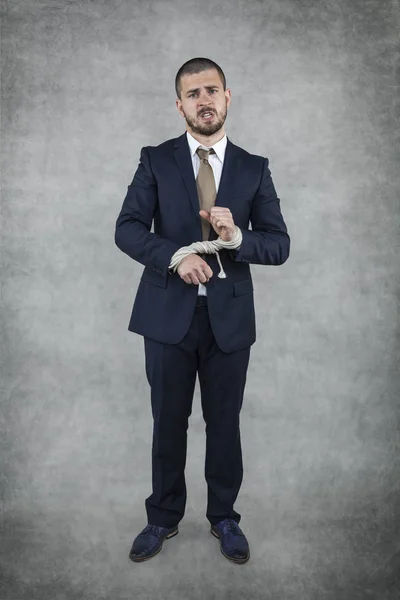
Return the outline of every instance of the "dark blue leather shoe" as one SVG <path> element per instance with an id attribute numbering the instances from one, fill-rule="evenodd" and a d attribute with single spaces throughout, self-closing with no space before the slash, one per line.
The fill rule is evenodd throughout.
<path id="1" fill-rule="evenodd" d="M 141 562 L 151 558 L 161 551 L 164 540 L 173 537 L 179 533 L 177 526 L 172 528 L 165 528 L 160 526 L 148 524 L 143 530 L 135 539 L 129 554 L 130 559 L 135 562 Z"/>
<path id="2" fill-rule="evenodd" d="M 226 518 L 215 525 L 211 526 L 211 534 L 220 539 L 220 548 L 223 555 L 231 561 L 233 562 L 242 564 L 248 561 L 250 557 L 249 545 L 245 536 L 241 530 L 236 520 L 230 518 Z"/>

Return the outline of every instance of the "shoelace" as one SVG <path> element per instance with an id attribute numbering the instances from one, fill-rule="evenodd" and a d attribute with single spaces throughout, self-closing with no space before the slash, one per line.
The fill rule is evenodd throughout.
<path id="1" fill-rule="evenodd" d="M 237 522 L 233 519 L 229 519 L 228 523 L 222 527 L 226 534 L 228 534 L 241 535 L 239 531 L 238 530 L 238 526 Z"/>
<path id="2" fill-rule="evenodd" d="M 148 525 L 146 529 L 143 533 L 143 535 L 147 535 L 149 533 L 155 533 L 159 538 L 159 527 L 155 525 Z"/>

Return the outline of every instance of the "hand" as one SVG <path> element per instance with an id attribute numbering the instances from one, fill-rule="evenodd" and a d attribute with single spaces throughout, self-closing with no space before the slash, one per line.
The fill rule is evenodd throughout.
<path id="1" fill-rule="evenodd" d="M 180 263 L 177 269 L 177 271 L 180 276 L 186 283 L 198 285 L 200 282 L 204 284 L 213 276 L 213 272 L 207 262 L 204 260 L 197 254 L 192 253 L 185 257 Z"/>
<path id="2" fill-rule="evenodd" d="M 235 235 L 236 231 L 236 226 L 233 220 L 233 216 L 229 208 L 215 206 L 211 208 L 211 213 L 204 210 L 199 211 L 200 216 L 209 222 L 220 238 L 224 241 L 231 241 Z"/>

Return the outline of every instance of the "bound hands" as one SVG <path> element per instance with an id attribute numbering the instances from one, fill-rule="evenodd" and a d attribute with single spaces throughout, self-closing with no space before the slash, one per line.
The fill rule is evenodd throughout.
<path id="1" fill-rule="evenodd" d="M 201 258 L 198 254 L 191 254 L 183 259 L 178 267 L 177 271 L 181 278 L 187 283 L 197 285 L 200 283 L 207 283 L 213 273 L 207 262 Z M 236 229 L 230 209 L 222 207 L 212 207 L 210 212 L 203 210 L 199 211 L 200 216 L 209 222 L 222 241 L 231 241 L 235 235 Z"/>

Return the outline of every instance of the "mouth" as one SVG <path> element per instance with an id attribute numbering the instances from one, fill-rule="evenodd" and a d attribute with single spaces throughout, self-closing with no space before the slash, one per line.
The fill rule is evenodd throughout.
<path id="1" fill-rule="evenodd" d="M 213 112 L 209 111 L 205 111 L 203 114 L 202 112 L 200 116 L 202 119 L 203 120 L 207 122 L 210 121 L 214 118 L 214 116 Z"/>

